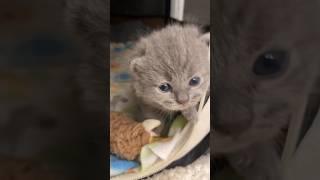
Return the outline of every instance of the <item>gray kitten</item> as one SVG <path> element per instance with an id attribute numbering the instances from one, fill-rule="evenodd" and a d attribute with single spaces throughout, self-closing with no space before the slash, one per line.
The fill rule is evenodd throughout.
<path id="1" fill-rule="evenodd" d="M 212 152 L 215 156 L 224 155 L 237 172 L 249 180 L 260 180 L 265 179 L 272 180 L 281 179 L 281 164 L 277 141 L 285 135 L 282 131 L 304 106 L 303 102 L 311 91 L 318 74 L 319 68 L 320 26 L 318 18 L 320 4 L 319 0 L 304 1 L 300 0 L 296 1 L 259 0 L 261 1 L 247 0 L 232 1 L 228 0 L 216 0 L 213 4 L 213 28 L 214 40 L 213 69 L 214 81 L 213 86 L 214 98 L 214 127 Z"/>
<path id="2" fill-rule="evenodd" d="M 204 94 L 208 90 L 210 78 L 210 64 L 208 54 L 209 49 L 207 44 L 208 42 L 208 35 L 203 35 L 196 26 L 189 25 L 185 26 L 171 25 L 154 32 L 143 38 L 138 42 L 133 50 L 134 53 L 130 62 L 130 69 L 133 76 L 133 89 L 136 96 L 141 102 L 144 118 L 156 118 L 162 120 L 176 112 L 181 111 L 184 116 L 193 122 L 197 120 L 196 111 L 196 106 Z"/>

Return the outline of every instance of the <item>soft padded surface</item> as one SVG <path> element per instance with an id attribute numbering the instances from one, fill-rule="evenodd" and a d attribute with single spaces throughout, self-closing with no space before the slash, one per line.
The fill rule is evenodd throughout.
<path id="1" fill-rule="evenodd" d="M 180 179 L 187 180 L 209 180 L 210 178 L 210 155 L 211 154 L 207 153 L 191 164 L 185 167 L 177 167 L 172 169 L 168 169 L 161 172 L 148 179 L 149 180 L 165 180 L 163 179 L 170 180 L 176 180 Z"/>

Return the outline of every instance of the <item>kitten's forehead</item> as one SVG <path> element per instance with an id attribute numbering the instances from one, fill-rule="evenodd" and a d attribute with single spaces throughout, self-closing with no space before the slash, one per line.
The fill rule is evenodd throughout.
<path id="1" fill-rule="evenodd" d="M 209 68 L 208 57 L 208 48 L 205 42 L 200 39 L 200 34 L 197 28 L 193 27 L 185 27 L 176 26 L 172 27 L 169 27 L 159 32 L 157 32 L 144 40 L 146 51 L 145 57 L 147 65 L 161 76 L 165 76 L 167 78 L 189 78 L 193 75 L 197 73 L 205 68 Z"/>
<path id="2" fill-rule="evenodd" d="M 219 27 L 214 29 L 214 33 L 216 38 L 216 42 L 220 44 L 215 46 L 221 49 L 228 49 L 229 53 L 223 53 L 226 54 L 238 54 L 238 56 L 249 56 L 258 51 L 274 48 L 282 48 L 286 49 L 295 48 L 302 45 L 306 48 L 319 45 L 320 33 L 320 24 L 318 20 L 320 13 L 320 0 L 312 0 L 308 1 L 298 0 L 294 1 L 290 0 L 277 1 L 279 0 L 262 0 L 258 1 L 252 0 L 241 0 L 237 1 L 225 0 L 221 1 L 217 0 L 216 7 L 216 11 L 214 11 L 214 27 Z M 236 61 L 240 59 L 236 57 L 230 60 Z M 241 59 L 241 61 L 249 61 L 246 59 Z M 228 62 L 230 59 L 226 59 Z"/>
<path id="3" fill-rule="evenodd" d="M 224 0 L 226 1 L 217 0 L 217 9 L 220 9 L 220 13 L 223 13 L 224 18 L 225 18 L 233 24 L 240 24 L 245 25 L 248 21 L 259 23 L 256 19 L 266 21 L 260 23 L 269 23 L 271 27 L 275 23 L 281 22 L 286 23 L 285 21 L 292 19 L 298 22 L 300 18 L 304 18 L 305 21 L 310 21 L 310 19 L 308 20 L 307 17 L 315 16 L 319 14 L 318 10 L 319 8 L 319 0 L 312 0 L 308 1 L 298 0 L 294 1 L 290 0 L 284 0 L 280 1 L 276 0 L 261 0 L 257 1 L 253 0 L 238 0 L 240 1 Z"/>
<path id="4" fill-rule="evenodd" d="M 254 19 L 258 16 L 262 17 L 262 19 L 267 20 L 267 19 L 271 20 L 276 17 L 277 21 L 282 18 L 285 17 L 299 18 L 299 16 L 313 16 L 319 14 L 318 10 L 320 6 L 320 0 L 311 0 L 307 1 L 301 0 L 280 0 L 282 1 L 274 0 L 258 0 L 260 1 L 252 0 L 240 0 L 236 1 L 230 0 L 215 0 L 215 5 L 216 9 L 226 17 L 235 20 L 240 20 L 238 21 L 233 21 L 233 23 L 243 23 L 243 20 L 251 18 Z"/>

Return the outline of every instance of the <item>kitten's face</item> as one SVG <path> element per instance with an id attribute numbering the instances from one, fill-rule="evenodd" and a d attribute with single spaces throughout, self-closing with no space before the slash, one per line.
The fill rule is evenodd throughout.
<path id="1" fill-rule="evenodd" d="M 208 88 L 210 79 L 210 69 L 208 53 L 209 49 L 207 43 L 199 32 L 195 27 L 191 27 L 169 26 L 162 30 L 153 33 L 149 36 L 141 40 L 137 45 L 136 50 L 140 53 L 131 62 L 131 69 L 134 79 L 134 83 L 133 84 L 136 94 L 140 97 L 147 103 L 155 107 L 168 111 L 178 111 L 188 108 L 197 104 Z"/>
<path id="2" fill-rule="evenodd" d="M 242 0 L 235 2 L 230 0 L 215 2 L 214 17 L 214 52 L 213 56 L 214 72 L 214 87 L 213 91 L 215 98 L 214 122 L 216 131 L 239 137 L 255 129 L 259 132 L 265 132 L 264 136 L 271 136 L 294 117 L 295 113 L 299 108 L 303 108 L 299 100 L 306 97 L 310 91 L 310 87 L 315 80 L 319 68 L 320 50 L 320 27 L 318 22 L 320 2 L 315 0 L 309 1 L 291 1 L 263 0 L 259 1 L 249 0 Z M 254 138 L 252 133 L 246 137 Z"/>

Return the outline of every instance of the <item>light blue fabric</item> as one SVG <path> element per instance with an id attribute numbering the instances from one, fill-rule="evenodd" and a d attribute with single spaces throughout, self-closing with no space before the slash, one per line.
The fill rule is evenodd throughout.
<path id="1" fill-rule="evenodd" d="M 138 167 L 140 165 L 137 162 L 133 161 L 123 160 L 113 155 L 110 155 L 110 173 L 111 177 L 114 176 L 124 173 L 131 169 Z"/>

